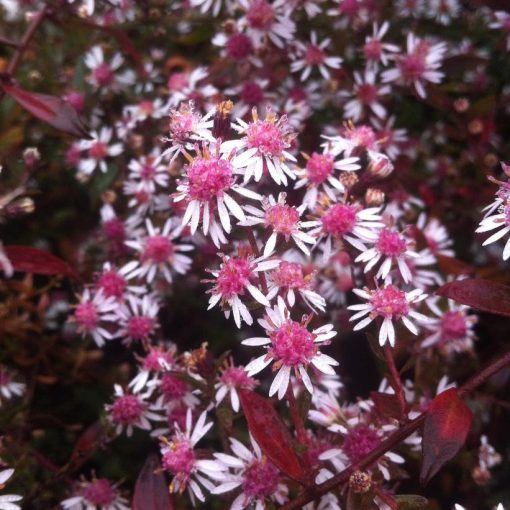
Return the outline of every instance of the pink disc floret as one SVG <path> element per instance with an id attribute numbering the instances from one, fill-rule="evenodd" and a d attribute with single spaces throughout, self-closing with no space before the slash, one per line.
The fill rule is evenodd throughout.
<path id="1" fill-rule="evenodd" d="M 278 470 L 274 465 L 267 461 L 259 461 L 257 460 L 247 467 L 244 473 L 242 486 L 244 494 L 249 498 L 264 499 L 268 498 L 276 492 L 278 487 L 279 475 Z"/>
<path id="2" fill-rule="evenodd" d="M 282 261 L 277 270 L 272 273 L 272 277 L 277 285 L 280 287 L 299 289 L 306 287 L 306 282 L 303 273 L 303 268 L 301 264 L 284 261 Z"/>
<path id="3" fill-rule="evenodd" d="M 177 438 L 172 441 L 169 446 L 164 452 L 162 456 L 162 464 L 163 468 L 173 474 L 186 479 L 192 474 L 195 463 L 195 456 L 190 441 L 185 438 Z"/>
<path id="4" fill-rule="evenodd" d="M 143 262 L 147 261 L 158 264 L 167 262 L 174 254 L 174 248 L 172 243 L 168 237 L 161 235 L 156 235 L 148 237 L 145 241 L 144 249 L 141 254 L 141 258 Z"/>
<path id="5" fill-rule="evenodd" d="M 229 161 L 213 157 L 209 159 L 203 158 L 197 158 L 187 167 L 187 176 L 189 183 L 189 193 L 191 200 L 210 201 L 215 197 L 222 196 L 223 192 L 229 189 L 233 183 L 232 167 Z"/>
<path id="6" fill-rule="evenodd" d="M 75 319 L 78 324 L 86 331 L 91 331 L 95 329 L 97 325 L 98 321 L 98 316 L 96 308 L 94 304 L 89 302 L 85 302 L 77 305 L 75 312 Z"/>
<path id="7" fill-rule="evenodd" d="M 130 425 L 136 423 L 139 419 L 144 410 L 144 406 L 140 400 L 134 395 L 127 394 L 117 397 L 111 407 L 111 416 L 114 422 L 125 425 Z"/>
<path id="8" fill-rule="evenodd" d="M 324 182 L 329 177 L 332 175 L 334 168 L 334 159 L 332 155 L 326 154 L 319 154 L 314 152 L 307 162 L 306 167 L 307 177 L 312 184 L 318 185 Z"/>
<path id="9" fill-rule="evenodd" d="M 325 215 L 322 218 L 322 226 L 325 233 L 340 238 L 346 234 L 351 233 L 356 224 L 356 216 L 358 209 L 355 205 L 341 204 L 336 204 L 329 208 Z"/>
<path id="10" fill-rule="evenodd" d="M 343 450 L 352 463 L 355 463 L 359 461 L 375 448 L 380 445 L 381 440 L 376 431 L 376 430 L 366 426 L 360 425 L 349 431 L 344 440 L 342 447 Z"/>
<path id="11" fill-rule="evenodd" d="M 275 204 L 267 209 L 265 216 L 266 225 L 271 227 L 278 233 L 288 237 L 295 231 L 299 218 L 299 212 L 294 207 L 283 204 Z"/>
<path id="12" fill-rule="evenodd" d="M 397 232 L 393 230 L 389 229 L 383 229 L 380 234 L 376 244 L 377 250 L 384 255 L 388 257 L 398 257 L 405 253 L 406 249 L 406 243 L 404 238 Z"/>
<path id="13" fill-rule="evenodd" d="M 287 320 L 279 327 L 274 331 L 269 334 L 272 344 L 270 351 L 274 358 L 280 361 L 285 365 L 294 367 L 300 365 L 307 365 L 317 353 L 317 348 L 314 342 L 314 335 L 299 323 L 291 320 Z"/>
<path id="14" fill-rule="evenodd" d="M 226 385 L 230 387 L 249 389 L 253 389 L 256 385 L 256 381 L 249 377 L 244 369 L 240 367 L 227 367 L 224 371 L 220 377 L 220 381 Z"/>
<path id="15" fill-rule="evenodd" d="M 250 264 L 247 259 L 238 257 L 240 258 L 232 258 L 225 260 L 220 271 L 217 279 L 216 288 L 223 298 L 228 299 L 244 293 L 246 285 L 248 284 L 253 273 Z"/>
<path id="16" fill-rule="evenodd" d="M 373 310 L 376 314 L 385 318 L 393 319 L 397 319 L 408 314 L 409 310 L 409 306 L 407 301 L 405 292 L 390 284 L 385 287 L 375 291 L 371 299 Z"/>
<path id="17" fill-rule="evenodd" d="M 116 492 L 110 481 L 106 479 L 96 479 L 86 485 L 83 491 L 83 496 L 86 500 L 95 505 L 108 506 L 114 502 L 116 498 Z"/>

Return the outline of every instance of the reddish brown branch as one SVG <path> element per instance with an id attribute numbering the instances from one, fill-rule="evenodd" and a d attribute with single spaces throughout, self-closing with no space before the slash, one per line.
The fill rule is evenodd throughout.
<path id="1" fill-rule="evenodd" d="M 347 483 L 352 473 L 357 470 L 363 470 L 369 467 L 383 455 L 389 451 L 421 427 L 425 420 L 426 416 L 426 411 L 394 432 L 389 436 L 376 448 L 370 452 L 361 460 L 357 463 L 350 466 L 327 481 L 321 484 L 305 490 L 290 502 L 280 507 L 280 510 L 291 510 L 301 508 L 308 503 L 346 483 Z M 459 397 L 463 398 L 485 382 L 504 367 L 510 364 L 510 351 L 503 356 L 493 361 L 475 375 L 459 388 L 458 393 Z"/>
<path id="2" fill-rule="evenodd" d="M 288 401 L 291 415 L 297 435 L 299 442 L 304 445 L 307 441 L 306 434 L 303 422 L 301 416 L 300 416 L 291 381 L 289 384 L 286 397 Z"/>
<path id="3" fill-rule="evenodd" d="M 16 50 L 7 67 L 6 72 L 8 79 L 12 78 L 18 67 L 24 54 L 37 30 L 46 16 L 47 12 L 47 8 L 45 5 L 40 12 L 33 14 L 29 24 L 20 42 L 15 44 Z M 2 88 L 0 88 L 0 102 L 5 94 Z"/>
<path id="4" fill-rule="evenodd" d="M 393 350 L 387 342 L 384 347 L 384 354 L 387 365 L 390 371 L 390 383 L 395 392 L 399 404 L 400 416 L 400 420 L 406 420 L 407 414 L 407 406 L 404 389 L 402 383 L 399 373 L 396 367 L 393 355 Z"/>

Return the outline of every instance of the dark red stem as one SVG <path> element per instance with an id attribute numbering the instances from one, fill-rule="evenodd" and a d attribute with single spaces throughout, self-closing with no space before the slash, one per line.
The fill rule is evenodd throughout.
<path id="1" fill-rule="evenodd" d="M 366 469 L 379 459 L 384 454 L 392 449 L 422 426 L 426 417 L 426 411 L 414 419 L 395 431 L 389 436 L 376 448 L 367 454 L 362 460 L 348 467 L 329 480 L 319 485 L 309 488 L 305 490 L 290 502 L 280 507 L 280 510 L 292 510 L 301 508 L 308 503 L 348 482 L 351 475 L 354 471 Z M 475 375 L 459 388 L 458 393 L 459 397 L 463 398 L 485 382 L 491 377 L 506 366 L 510 364 L 510 351 L 501 357 L 493 361 Z"/>
<path id="2" fill-rule="evenodd" d="M 400 412 L 400 417 L 401 421 L 405 421 L 407 418 L 407 405 L 403 385 L 401 380 L 400 375 L 396 367 L 393 355 L 392 349 L 387 342 L 384 347 L 384 354 L 387 365 L 390 371 L 390 383 L 395 392 L 399 404 Z"/>
<path id="3" fill-rule="evenodd" d="M 300 416 L 291 381 L 289 384 L 286 396 L 288 401 L 291 415 L 294 425 L 297 434 L 298 440 L 301 444 L 306 445 L 307 439 L 303 421 Z"/>
<path id="4" fill-rule="evenodd" d="M 16 50 L 6 69 L 7 78 L 12 78 L 19 64 L 35 33 L 41 24 L 47 13 L 47 8 L 46 6 L 39 12 L 34 14 L 31 19 L 30 23 L 25 32 L 20 42 L 16 44 Z M 5 94 L 5 93 L 0 86 L 0 102 Z"/>

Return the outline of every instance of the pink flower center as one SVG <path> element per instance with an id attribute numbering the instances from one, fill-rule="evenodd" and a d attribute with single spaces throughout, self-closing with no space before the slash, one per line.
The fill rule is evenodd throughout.
<path id="1" fill-rule="evenodd" d="M 279 476 L 278 469 L 271 463 L 256 460 L 244 471 L 242 488 L 244 493 L 248 498 L 259 499 L 265 499 L 275 494 L 278 488 Z"/>
<path id="2" fill-rule="evenodd" d="M 216 286 L 217 291 L 224 299 L 229 299 L 237 295 L 242 295 L 253 274 L 250 264 L 246 258 L 231 258 L 224 261 L 218 276 Z"/>
<path id="3" fill-rule="evenodd" d="M 369 427 L 361 425 L 351 430 L 345 437 L 342 448 L 344 452 L 353 464 L 359 461 L 371 451 L 380 445 L 381 440 L 376 431 Z"/>
<path id="4" fill-rule="evenodd" d="M 338 238 L 342 238 L 346 233 L 351 233 L 356 224 L 357 218 L 356 220 L 357 207 L 353 205 L 339 204 L 333 205 L 321 219 L 323 228 L 326 233 Z"/>
<path id="5" fill-rule="evenodd" d="M 5 386 L 11 383 L 12 382 L 12 378 L 10 374 L 5 370 L 0 368 L 0 386 Z"/>
<path id="6" fill-rule="evenodd" d="M 414 53 L 404 56 L 399 60 L 398 65 L 400 69 L 402 76 L 406 81 L 411 82 L 421 79 L 426 69 L 426 65 L 425 56 L 415 51 Z"/>
<path id="7" fill-rule="evenodd" d="M 89 302 L 84 302 L 77 305 L 75 312 L 75 318 L 77 322 L 84 330 L 88 332 L 92 331 L 97 327 L 98 317 L 95 305 Z"/>
<path id="8" fill-rule="evenodd" d="M 162 465 L 164 469 L 175 475 L 179 475 L 180 479 L 188 479 L 193 470 L 195 462 L 195 456 L 191 444 L 188 439 L 183 438 L 181 439 L 174 439 L 169 449 L 165 450 L 162 457 Z"/>
<path id="9" fill-rule="evenodd" d="M 293 87 L 288 91 L 288 96 L 293 102 L 297 103 L 301 102 L 306 101 L 308 97 L 306 92 L 304 88 L 298 85 Z"/>
<path id="10" fill-rule="evenodd" d="M 118 299 L 122 297 L 125 290 L 127 284 L 125 278 L 113 269 L 102 274 L 98 282 L 98 287 L 102 289 L 105 296 L 108 297 L 114 297 Z"/>
<path id="11" fill-rule="evenodd" d="M 173 404 L 167 412 L 168 424 L 170 429 L 173 430 L 177 426 L 182 430 L 186 427 L 186 419 L 188 407 L 178 402 Z"/>
<path id="12" fill-rule="evenodd" d="M 285 366 L 295 366 L 308 364 L 317 352 L 317 348 L 314 342 L 314 335 L 298 323 L 289 319 L 282 324 L 279 328 L 269 333 L 272 344 L 271 353 L 276 359 L 281 361 Z"/>
<path id="13" fill-rule="evenodd" d="M 377 88 L 373 85 L 365 83 L 358 87 L 357 94 L 358 99 L 365 105 L 369 105 L 375 101 L 377 97 Z"/>
<path id="14" fill-rule="evenodd" d="M 275 12 L 272 6 L 266 0 L 253 0 L 250 5 L 247 12 L 246 17 L 250 27 L 257 29 L 266 31 L 269 30 L 275 19 Z"/>
<path id="15" fill-rule="evenodd" d="M 297 289 L 302 289 L 307 286 L 303 274 L 303 269 L 301 264 L 282 261 L 277 269 L 271 273 L 272 278 L 279 287 L 283 287 Z"/>
<path id="16" fill-rule="evenodd" d="M 186 73 L 178 72 L 172 74 L 169 78 L 167 82 L 167 86 L 171 91 L 175 91 L 180 90 L 184 88 L 188 85 L 188 76 Z"/>
<path id="17" fill-rule="evenodd" d="M 108 146 L 104 143 L 100 141 L 96 141 L 95 143 L 91 145 L 88 152 L 90 157 L 98 161 L 102 160 L 107 156 L 108 152 Z"/>
<path id="18" fill-rule="evenodd" d="M 145 100 L 140 102 L 138 106 L 139 110 L 139 112 L 143 115 L 151 115 L 154 111 L 154 105 L 150 100 Z"/>
<path id="19" fill-rule="evenodd" d="M 354 142 L 358 146 L 368 149 L 372 149 L 375 147 L 377 140 L 376 134 L 370 126 L 363 125 L 351 130 L 347 130 L 344 135 L 348 139 Z"/>
<path id="20" fill-rule="evenodd" d="M 182 106 L 179 111 L 174 110 L 170 114 L 169 129 L 172 140 L 178 143 L 182 143 L 187 140 L 197 124 L 200 120 L 200 116 L 192 111 Z"/>
<path id="21" fill-rule="evenodd" d="M 256 106 L 260 104 L 264 99 L 264 92 L 260 86 L 253 82 L 247 82 L 243 87 L 240 93 L 241 100 L 250 106 Z"/>
<path id="22" fill-rule="evenodd" d="M 151 181 L 154 177 L 156 174 L 156 170 L 154 166 L 149 163 L 144 163 L 140 171 L 140 176 L 142 180 L 147 181 Z"/>
<path id="23" fill-rule="evenodd" d="M 160 388 L 164 396 L 166 401 L 171 401 L 183 398 L 187 390 L 187 386 L 185 382 L 170 374 L 165 374 L 162 378 Z"/>
<path id="24" fill-rule="evenodd" d="M 150 370 L 158 372 L 161 370 L 160 360 L 166 363 L 171 366 L 174 362 L 172 355 L 169 353 L 165 353 L 158 349 L 152 348 L 149 353 L 144 359 L 143 364 L 143 368 L 146 370 Z"/>
<path id="25" fill-rule="evenodd" d="M 319 154 L 314 152 L 311 156 L 306 165 L 306 170 L 309 181 L 317 186 L 322 183 L 333 173 L 334 167 L 334 159 L 332 155 L 327 155 Z"/>
<path id="26" fill-rule="evenodd" d="M 174 248 L 170 239 L 162 235 L 156 235 L 147 238 L 145 241 L 144 249 L 141 256 L 142 262 L 148 261 L 152 263 L 159 264 L 167 262 L 174 255 Z"/>
<path id="27" fill-rule="evenodd" d="M 133 316 L 128 319 L 127 324 L 127 333 L 130 338 L 134 340 L 147 340 L 153 331 L 154 327 L 154 319 L 150 317 L 144 316 Z"/>
<path id="28" fill-rule="evenodd" d="M 343 0 L 339 6 L 340 12 L 350 17 L 354 17 L 357 14 L 361 7 L 359 0 Z"/>
<path id="29" fill-rule="evenodd" d="M 280 129 L 272 122 L 259 120 L 250 124 L 246 130 L 247 140 L 247 144 L 249 148 L 257 148 L 260 154 L 277 157 L 280 157 L 287 144 Z"/>
<path id="30" fill-rule="evenodd" d="M 120 219 L 114 218 L 104 222 L 103 225 L 103 230 L 107 238 L 115 242 L 123 243 L 125 236 L 125 230 L 124 223 Z"/>
<path id="31" fill-rule="evenodd" d="M 186 171 L 189 184 L 189 195 L 192 200 L 199 200 L 205 202 L 209 201 L 216 197 L 222 196 L 223 192 L 229 189 L 233 183 L 232 171 L 232 167 L 229 161 L 214 157 L 210 159 L 202 158 L 197 158 L 188 166 Z"/>
<path id="32" fill-rule="evenodd" d="M 406 250 L 406 242 L 404 238 L 397 232 L 389 229 L 383 229 L 379 235 L 376 245 L 376 247 L 379 252 L 387 257 L 397 257 L 402 255 Z"/>
<path id="33" fill-rule="evenodd" d="M 323 64 L 325 57 L 324 51 L 320 47 L 316 45 L 308 45 L 305 52 L 304 59 L 307 65 L 318 65 Z"/>
<path id="34" fill-rule="evenodd" d="M 224 370 L 219 379 L 222 383 L 230 387 L 249 389 L 255 388 L 256 381 L 249 377 L 244 369 L 239 367 L 229 367 Z"/>
<path id="35" fill-rule="evenodd" d="M 137 422 L 144 410 L 144 406 L 135 395 L 123 395 L 116 398 L 111 408 L 111 414 L 113 421 L 120 424 L 127 425 L 131 425 Z"/>
<path id="36" fill-rule="evenodd" d="M 296 230 L 299 219 L 299 213 L 296 208 L 283 204 L 276 204 L 265 211 L 265 218 L 266 226 L 270 226 L 278 233 L 287 237 L 291 235 Z"/>
<path id="37" fill-rule="evenodd" d="M 448 311 L 443 316 L 440 322 L 443 342 L 444 341 L 464 339 L 467 334 L 466 316 L 461 311 Z"/>
<path id="38" fill-rule="evenodd" d="M 233 60 L 240 61 L 245 59 L 251 54 L 253 50 L 253 46 L 250 39 L 245 35 L 241 33 L 237 34 L 234 34 L 230 36 L 226 44 L 226 51 L 228 56 Z"/>
<path id="39" fill-rule="evenodd" d="M 97 479 L 87 484 L 83 492 L 83 498 L 94 505 L 107 506 L 112 504 L 116 498 L 116 493 L 111 483 L 106 479 Z"/>
<path id="40" fill-rule="evenodd" d="M 92 71 L 92 74 L 97 83 L 101 86 L 105 86 L 109 85 L 113 82 L 114 78 L 114 73 L 107 63 L 102 63 Z"/>
<path id="41" fill-rule="evenodd" d="M 371 298 L 371 302 L 373 310 L 376 314 L 385 318 L 393 319 L 397 319 L 408 314 L 409 310 L 409 306 L 407 302 L 405 293 L 393 285 L 389 285 L 384 288 L 378 289 Z"/>
<path id="42" fill-rule="evenodd" d="M 367 60 L 374 61 L 378 62 L 382 54 L 383 49 L 382 44 L 379 40 L 374 38 L 366 42 L 363 48 L 364 55 Z"/>

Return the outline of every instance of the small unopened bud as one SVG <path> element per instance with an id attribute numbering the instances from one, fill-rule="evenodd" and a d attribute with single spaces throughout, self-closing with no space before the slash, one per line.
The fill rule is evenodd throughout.
<path id="1" fill-rule="evenodd" d="M 213 119 L 213 126 L 212 133 L 215 138 L 219 138 L 224 140 L 227 139 L 230 133 L 231 125 L 231 114 L 233 107 L 232 101 L 228 100 L 222 102 L 218 104 L 216 108 L 216 112 Z"/>
<path id="2" fill-rule="evenodd" d="M 229 19 L 225 21 L 223 25 L 223 29 L 227 35 L 229 35 L 233 34 L 236 30 L 236 23 L 233 19 Z"/>
<path id="3" fill-rule="evenodd" d="M 356 471 L 349 477 L 349 485 L 353 492 L 358 493 L 365 493 L 369 491 L 372 483 L 371 475 L 365 472 L 360 471 Z"/>
<path id="4" fill-rule="evenodd" d="M 28 169 L 33 169 L 38 162 L 39 162 L 41 157 L 39 152 L 37 148 L 35 147 L 30 147 L 26 149 L 25 149 L 23 153 L 23 159 L 25 164 Z"/>
<path id="5" fill-rule="evenodd" d="M 375 207 L 379 206 L 383 204 L 385 200 L 385 193 L 379 189 L 373 188 L 368 188 L 365 193 L 365 201 L 368 206 Z"/>
<path id="6" fill-rule="evenodd" d="M 487 484 L 490 480 L 491 478 L 491 474 L 489 470 L 480 466 L 476 466 L 472 471 L 472 475 L 473 479 L 477 485 L 483 486 Z"/>
<path id="7" fill-rule="evenodd" d="M 391 174 L 394 169 L 393 165 L 389 159 L 385 155 L 382 155 L 372 158 L 368 166 L 368 172 L 373 176 L 379 178 L 384 178 Z"/>
<path id="8" fill-rule="evenodd" d="M 35 84 L 39 83 L 42 79 L 42 77 L 41 73 L 37 70 L 32 70 L 28 73 L 28 77 L 31 82 Z"/>
<path id="9" fill-rule="evenodd" d="M 462 113 L 466 112 L 469 108 L 470 107 L 470 103 L 468 99 L 464 97 L 456 99 L 453 104 L 454 108 L 458 113 Z"/>
<path id="10" fill-rule="evenodd" d="M 110 204 L 112 204 L 116 202 L 117 196 L 116 192 L 113 190 L 106 190 L 101 196 L 103 203 Z"/>
<path id="11" fill-rule="evenodd" d="M 483 130 L 483 125 L 482 121 L 478 119 L 473 119 L 468 125 L 468 130 L 470 134 L 475 135 L 479 135 Z"/>
<path id="12" fill-rule="evenodd" d="M 153 20 L 156 20 L 161 19 L 162 15 L 160 9 L 154 7 L 149 10 L 149 18 Z"/>
<path id="13" fill-rule="evenodd" d="M 356 173 L 354 172 L 341 172 L 339 179 L 345 188 L 349 189 L 353 187 L 354 185 L 358 183 L 359 179 Z"/>
<path id="14" fill-rule="evenodd" d="M 484 158 L 483 160 L 485 165 L 492 168 L 496 166 L 498 162 L 498 159 L 496 155 L 492 153 L 488 153 Z"/>

